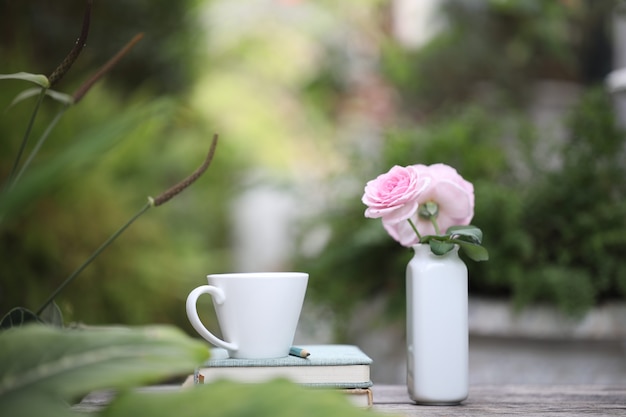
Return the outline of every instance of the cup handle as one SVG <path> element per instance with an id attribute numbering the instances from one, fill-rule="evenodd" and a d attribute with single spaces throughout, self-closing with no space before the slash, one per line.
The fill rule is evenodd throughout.
<path id="1" fill-rule="evenodd" d="M 227 342 L 213 335 L 202 323 L 197 312 L 197 301 L 201 294 L 208 294 L 212 296 L 213 302 L 219 305 L 223 304 L 225 300 L 225 294 L 220 288 L 208 285 L 204 285 L 198 287 L 191 291 L 187 298 L 186 305 L 186 310 L 188 318 L 194 329 L 206 340 L 216 346 L 232 351 L 238 350 L 238 346 L 233 343 Z"/>

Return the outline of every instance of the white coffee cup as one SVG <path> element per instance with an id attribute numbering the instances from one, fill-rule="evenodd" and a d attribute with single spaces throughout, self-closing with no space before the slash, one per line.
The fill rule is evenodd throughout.
<path id="1" fill-rule="evenodd" d="M 226 349 L 232 358 L 274 358 L 287 356 L 294 338 L 306 291 L 308 280 L 308 274 L 299 272 L 257 272 L 255 273 L 240 273 L 212 274 L 207 276 L 208 284 L 196 288 L 187 296 L 186 309 L 187 315 L 193 327 L 202 337 L 215 346 Z M 211 294 L 223 340 L 217 337 L 202 324 L 197 312 L 197 301 L 201 294 Z"/>

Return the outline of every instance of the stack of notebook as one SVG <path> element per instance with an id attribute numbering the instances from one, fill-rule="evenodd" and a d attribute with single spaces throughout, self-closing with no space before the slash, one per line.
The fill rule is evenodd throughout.
<path id="1" fill-rule="evenodd" d="M 226 350 L 216 348 L 211 350 L 211 358 L 201 367 L 196 370 L 193 376 L 193 384 L 210 383 L 221 379 L 225 379 L 238 382 L 253 383 L 265 382 L 277 378 L 283 378 L 307 387 L 341 390 L 354 404 L 365 407 L 372 406 L 372 396 L 370 374 L 370 367 L 372 360 L 355 345 L 335 345 L 314 345 L 298 346 L 309 355 L 305 357 L 291 355 L 283 358 L 271 359 L 237 359 L 229 358 Z"/>

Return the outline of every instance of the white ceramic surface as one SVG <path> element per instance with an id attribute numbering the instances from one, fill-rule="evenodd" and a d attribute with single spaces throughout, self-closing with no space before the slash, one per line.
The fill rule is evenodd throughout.
<path id="1" fill-rule="evenodd" d="M 467 398 L 469 381 L 468 360 L 468 278 L 467 267 L 458 256 L 458 248 L 441 257 L 432 254 L 427 244 L 414 245 L 415 255 L 408 264 L 406 277 L 407 291 L 407 384 L 410 397 L 418 403 L 435 405 L 456 404 Z"/>

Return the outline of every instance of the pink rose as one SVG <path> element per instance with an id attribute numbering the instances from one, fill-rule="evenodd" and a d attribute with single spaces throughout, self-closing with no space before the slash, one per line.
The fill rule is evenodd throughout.
<path id="1" fill-rule="evenodd" d="M 418 165 L 413 166 L 421 176 L 427 176 L 433 179 L 429 185 L 418 197 L 418 204 L 423 204 L 429 201 L 435 202 L 438 206 L 438 213 L 436 220 L 441 233 L 445 233 L 449 227 L 457 225 L 469 225 L 474 214 L 474 188 L 472 184 L 461 177 L 455 169 L 447 165 L 439 163 L 428 166 Z M 419 232 L 423 235 L 435 234 L 434 225 L 427 219 L 418 216 L 416 225 Z"/>
<path id="2" fill-rule="evenodd" d="M 365 212 L 365 216 L 371 218 L 382 218 L 384 223 L 392 224 L 405 221 L 416 213 L 418 206 L 418 197 L 429 185 L 431 181 L 428 176 L 421 175 L 415 167 L 411 166 L 406 167 L 394 166 L 387 173 L 379 175 L 376 179 L 370 181 L 366 184 L 362 201 L 368 207 Z"/>
<path id="3" fill-rule="evenodd" d="M 441 234 L 445 233 L 449 227 L 456 225 L 468 225 L 474 214 L 474 189 L 472 184 L 462 178 L 454 168 L 444 164 L 435 164 L 428 166 L 419 164 L 405 167 L 395 166 L 388 172 L 367 183 L 362 200 L 368 207 L 365 212 L 365 217 L 382 218 L 383 226 L 390 236 L 406 247 L 419 243 L 419 237 L 408 220 L 415 224 L 421 236 L 438 234 L 431 220 L 419 215 L 420 206 L 428 207 L 427 203 L 433 203 L 437 210 L 435 221 Z"/>

